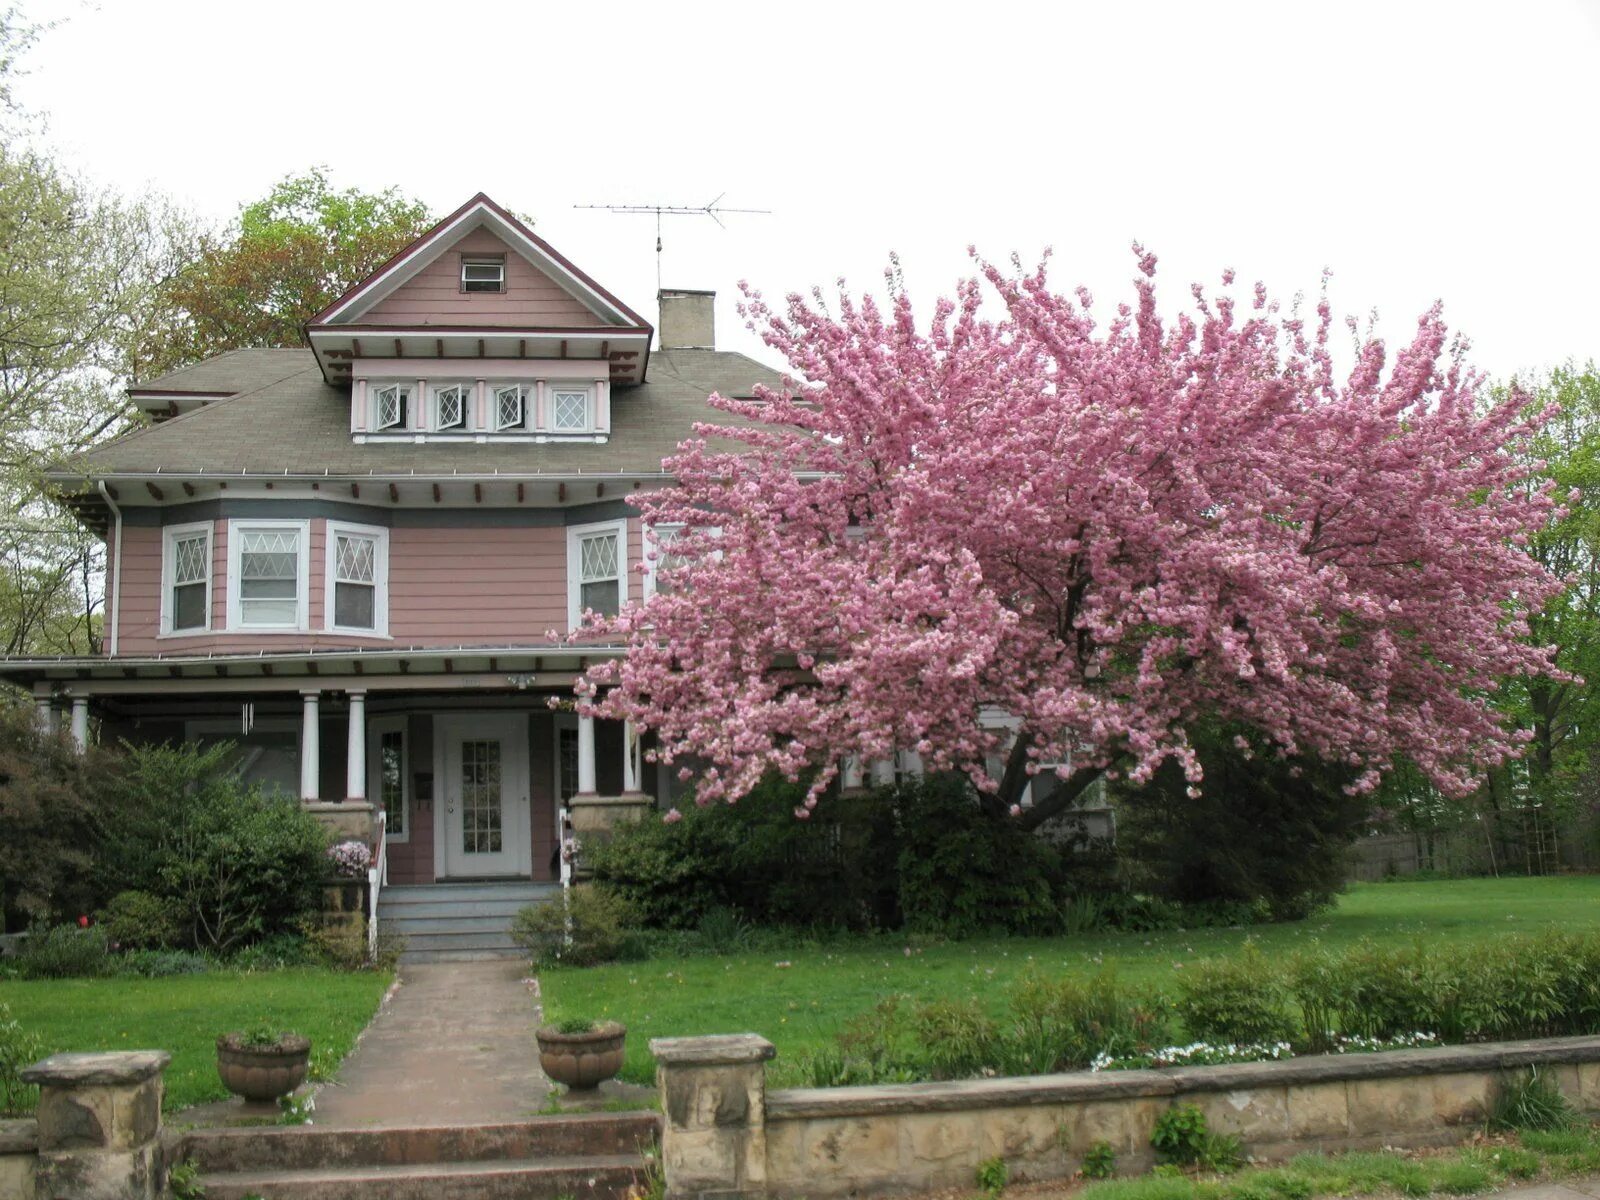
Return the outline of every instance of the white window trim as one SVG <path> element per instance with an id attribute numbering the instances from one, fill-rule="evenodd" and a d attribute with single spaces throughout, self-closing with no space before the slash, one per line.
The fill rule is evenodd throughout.
<path id="1" fill-rule="evenodd" d="M 503 383 L 497 381 L 488 385 L 488 399 L 491 410 L 491 423 L 494 432 L 523 431 L 528 428 L 529 406 L 529 399 L 534 390 L 531 386 L 523 383 Z M 513 424 L 502 424 L 500 420 L 500 393 L 514 388 L 518 391 L 521 419 Z"/>
<path id="2" fill-rule="evenodd" d="M 368 776 L 367 799 L 382 811 L 382 790 L 381 738 L 384 733 L 399 732 L 402 736 L 401 802 L 405 832 L 397 834 L 386 828 L 385 840 L 398 844 L 409 843 L 415 815 L 412 799 L 409 723 L 406 715 L 387 715 L 367 718 L 368 748 L 367 752 Z"/>
<path id="3" fill-rule="evenodd" d="M 581 542 L 583 538 L 597 534 L 615 533 L 618 539 L 618 564 L 619 610 L 628 603 L 628 523 L 626 518 L 567 527 L 567 567 L 568 623 L 569 631 L 576 631 L 580 626 L 583 609 L 581 601 Z"/>
<path id="4" fill-rule="evenodd" d="M 414 385 L 398 383 L 377 383 L 369 384 L 371 403 L 370 425 L 374 432 L 406 431 L 411 423 L 411 414 L 408 410 L 412 407 Z M 394 389 L 398 393 L 401 411 L 399 420 L 391 424 L 383 424 L 380 415 L 380 393 Z"/>
<path id="5" fill-rule="evenodd" d="M 324 628 L 329 632 L 358 636 L 388 638 L 388 553 L 389 531 L 383 527 L 328 520 L 325 551 Z M 372 538 L 375 542 L 374 565 L 374 628 L 343 627 L 335 624 L 337 539 L 340 534 Z"/>
<path id="6" fill-rule="evenodd" d="M 550 433 L 557 435 L 579 436 L 595 432 L 596 422 L 596 399 L 593 388 L 587 385 L 552 382 L 549 386 L 549 415 Z M 580 428 L 562 427 L 557 420 L 557 393 L 580 393 L 585 396 L 585 424 Z"/>
<path id="7" fill-rule="evenodd" d="M 198 522 L 164 527 L 163 532 L 160 610 L 160 635 L 166 637 L 191 637 L 211 632 L 214 576 L 214 530 L 211 522 Z M 202 533 L 205 538 L 205 621 L 201 626 L 179 630 L 173 628 L 173 606 L 172 589 L 175 585 L 176 541 Z"/>
<path id="8" fill-rule="evenodd" d="M 228 533 L 227 604 L 227 631 L 246 634 L 279 633 L 309 633 L 309 563 L 311 550 L 310 520 L 258 519 L 229 519 Z M 251 529 L 294 529 L 300 532 L 300 551 L 297 556 L 297 618 L 295 625 L 244 625 L 241 620 L 241 608 L 239 591 L 242 532 Z"/>
<path id="9" fill-rule="evenodd" d="M 484 255 L 463 254 L 460 261 L 460 286 L 463 291 L 473 291 L 487 294 L 504 293 L 507 285 L 506 270 L 506 263 L 503 257 Z M 493 266 L 498 268 L 498 287 L 492 292 L 488 289 L 468 289 L 468 266 Z M 486 282 L 481 280 L 472 282 Z"/>
<path id="10" fill-rule="evenodd" d="M 429 396 L 428 427 L 433 432 L 449 434 L 463 434 L 473 431 L 472 418 L 476 388 L 473 382 L 458 380 L 436 382 L 428 384 Z M 462 392 L 462 423 L 446 427 L 440 424 L 440 393 L 459 388 Z"/>

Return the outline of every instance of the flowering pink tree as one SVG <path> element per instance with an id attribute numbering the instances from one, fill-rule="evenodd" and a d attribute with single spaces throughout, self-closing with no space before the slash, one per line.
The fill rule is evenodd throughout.
<path id="1" fill-rule="evenodd" d="M 585 710 L 655 730 L 664 763 L 697 758 L 700 801 L 735 800 L 769 771 L 810 781 L 809 810 L 847 755 L 864 762 L 914 748 L 928 768 L 966 771 L 997 813 L 1011 808 L 1040 764 L 1061 764 L 1063 804 L 1101 770 L 1143 780 L 1168 756 L 1202 782 L 1185 732 L 1201 720 L 1243 724 L 1283 755 L 1313 755 L 1354 765 L 1364 789 L 1403 751 L 1447 791 L 1469 789 L 1476 772 L 1517 752 L 1486 699 L 1502 676 L 1548 672 L 1547 652 L 1526 642 L 1525 619 L 1557 586 L 1523 549 L 1553 504 L 1513 453 L 1529 432 L 1519 397 L 1490 404 L 1434 308 L 1390 365 L 1381 341 L 1360 341 L 1348 377 L 1335 376 L 1326 300 L 1310 322 L 1280 310 L 1259 284 L 1247 306 L 1193 288 L 1194 308 L 1168 326 L 1157 313 L 1153 257 L 1140 251 L 1136 301 L 1099 326 L 1090 294 L 1052 292 L 1045 274 L 981 269 L 1005 306 L 1003 320 L 980 320 L 981 281 L 968 281 L 920 328 L 903 294 L 887 307 L 842 294 L 836 315 L 794 296 L 780 312 L 747 290 L 744 312 L 805 385 L 752 400 L 710 397 L 729 422 L 702 426 L 668 463 L 677 485 L 638 501 L 650 524 L 682 529 L 659 547 L 664 592 L 607 624 L 629 644 L 627 658 L 589 669 Z M 1015 743 L 979 717 L 998 710 L 1019 723 Z"/>

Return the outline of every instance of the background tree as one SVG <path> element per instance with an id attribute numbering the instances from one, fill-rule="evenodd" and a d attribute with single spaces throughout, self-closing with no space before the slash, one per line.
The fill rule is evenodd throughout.
<path id="1" fill-rule="evenodd" d="M 233 226 L 205 238 L 194 261 L 164 291 L 163 302 L 149 331 L 138 370 L 146 378 L 227 350 L 247 346 L 288 347 L 303 345 L 303 323 L 414 240 L 433 223 L 426 206 L 392 187 L 376 194 L 332 187 L 322 167 L 285 178 L 263 198 L 245 206 Z"/>
<path id="2" fill-rule="evenodd" d="M 846 755 L 865 762 L 915 748 L 929 768 L 965 770 L 1002 813 L 1041 764 L 1072 763 L 1066 787 L 1023 819 L 1036 824 L 1072 802 L 1079 785 L 1107 769 L 1142 783 L 1171 758 L 1194 787 L 1204 774 L 1188 733 L 1203 721 L 1245 726 L 1269 753 L 1337 760 L 1354 769 L 1353 788 L 1369 789 L 1402 749 L 1443 789 L 1459 794 L 1519 746 L 1487 699 L 1503 677 L 1548 671 L 1548 653 L 1527 641 L 1526 612 L 1540 608 L 1557 585 L 1524 547 L 1552 507 L 1546 488 L 1527 488 L 1522 452 L 1532 428 L 1520 396 L 1480 404 L 1481 380 L 1464 366 L 1435 308 L 1390 365 L 1381 341 L 1360 341 L 1349 376 L 1337 378 L 1328 348 L 1334 318 L 1325 300 L 1313 321 L 1278 310 L 1258 284 L 1251 305 L 1195 291 L 1195 307 L 1168 326 L 1157 312 L 1153 257 L 1141 253 L 1135 300 L 1097 328 L 1091 296 L 1054 293 L 1044 273 L 983 272 L 1006 309 L 1000 322 L 980 320 L 980 284 L 967 282 L 922 333 L 903 293 L 884 314 L 872 300 L 840 296 L 837 317 L 797 296 L 779 313 L 752 294 L 745 311 L 808 386 L 800 394 L 710 401 L 741 423 L 705 427 L 666 464 L 678 484 L 639 501 L 650 523 L 677 526 L 668 592 L 608 623 L 630 652 L 587 672 L 588 710 L 654 729 L 665 760 L 700 757 L 699 799 L 736 799 L 769 771 L 811 780 L 811 806 Z M 1021 731 L 1001 770 L 985 770 L 1003 742 L 979 717 L 988 708 L 1013 714 Z"/>

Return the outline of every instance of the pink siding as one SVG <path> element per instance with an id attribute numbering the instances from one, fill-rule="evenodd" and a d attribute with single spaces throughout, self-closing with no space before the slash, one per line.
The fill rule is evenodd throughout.
<path id="1" fill-rule="evenodd" d="M 546 630 L 565 631 L 567 618 L 567 530 L 560 526 L 392 528 L 389 535 L 389 639 L 320 632 L 324 623 L 327 531 L 325 519 L 311 520 L 308 605 L 311 631 L 300 635 L 227 633 L 228 521 L 213 523 L 212 634 L 160 638 L 159 633 L 162 531 L 148 526 L 124 527 L 119 652 L 124 655 L 204 653 L 308 648 L 543 644 Z M 634 569 L 643 554 L 642 526 L 636 517 L 627 523 L 627 596 L 642 599 L 644 578 Z"/>
<path id="2" fill-rule="evenodd" d="M 460 241 L 360 317 L 360 322 L 397 325 L 442 324 L 481 324 L 491 326 L 597 327 L 606 324 L 560 286 L 489 231 L 479 228 Z M 460 257 L 462 253 L 506 254 L 506 287 L 504 293 L 463 293 L 460 289 Z"/>
<path id="3" fill-rule="evenodd" d="M 539 642 L 548 629 L 566 629 L 566 530 L 561 527 L 514 527 L 510 528 L 396 528 L 391 531 L 389 549 L 390 631 L 401 644 L 448 645 L 463 643 Z"/>

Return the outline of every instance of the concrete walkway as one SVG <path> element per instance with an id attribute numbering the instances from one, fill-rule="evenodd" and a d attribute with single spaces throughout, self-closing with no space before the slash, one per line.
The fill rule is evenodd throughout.
<path id="1" fill-rule="evenodd" d="M 1494 1194 L 1505 1200 L 1597 1200 L 1600 1196 L 1600 1177 L 1582 1177 L 1550 1183 L 1508 1188 Z"/>
<path id="2" fill-rule="evenodd" d="M 319 1126 L 354 1127 L 481 1124 L 525 1119 L 545 1105 L 553 1086 L 540 1069 L 534 1033 L 538 1009 L 535 989 L 520 959 L 469 962 L 404 964 L 400 967 L 400 984 L 339 1070 L 337 1081 L 318 1090 L 312 1120 Z"/>

